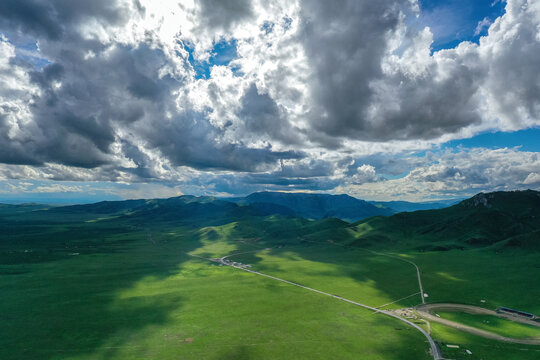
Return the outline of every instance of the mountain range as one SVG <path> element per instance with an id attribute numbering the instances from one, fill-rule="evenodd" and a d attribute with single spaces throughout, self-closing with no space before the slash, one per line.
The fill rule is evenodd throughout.
<path id="1" fill-rule="evenodd" d="M 55 207 L 32 204 L 24 205 L 0 205 L 0 217 L 6 219 L 29 219 L 33 221 L 50 220 L 61 222 L 73 220 L 95 219 L 97 215 L 109 220 L 120 219 L 139 225 L 158 223 L 184 224 L 197 227 L 239 222 L 246 224 L 259 224 L 269 217 L 281 217 L 289 235 L 295 233 L 300 237 L 316 234 L 317 238 L 327 238 L 364 246 L 386 246 L 393 249 L 412 248 L 422 251 L 439 251 L 480 247 L 509 248 L 515 247 L 535 249 L 540 248 L 540 191 L 526 191 L 481 193 L 447 208 L 395 213 L 391 209 L 380 207 L 346 195 L 336 195 L 259 192 L 234 201 L 227 201 L 211 197 L 180 196 L 167 199 L 107 201 L 91 204 Z M 15 225 L 9 221 L 3 231 L 11 232 Z M 278 219 L 272 231 L 280 231 Z"/>
<path id="2" fill-rule="evenodd" d="M 396 213 L 403 212 L 410 212 L 414 211 L 423 210 L 439 209 L 447 207 L 454 205 L 465 199 L 451 199 L 449 200 L 443 200 L 431 202 L 419 202 L 397 201 L 370 201 L 370 203 L 376 206 L 380 206 L 391 209 Z"/>
<path id="3" fill-rule="evenodd" d="M 336 195 L 304 193 L 262 192 L 257 192 L 246 197 L 235 200 L 239 204 L 244 204 L 249 205 L 264 212 L 277 213 L 284 215 L 289 215 L 311 219 L 336 218 L 350 222 L 356 221 L 373 216 L 381 215 L 385 216 L 392 215 L 395 211 L 383 206 L 376 206 L 366 201 L 362 200 L 346 195 Z"/>
<path id="4" fill-rule="evenodd" d="M 354 227 L 359 231 L 358 243 L 386 243 L 394 248 L 405 247 L 414 247 L 421 251 L 460 249 L 489 246 L 509 248 L 514 247 L 538 249 L 540 245 L 540 192 L 531 190 L 524 191 L 480 193 L 455 205 L 442 209 L 400 213 L 387 217 L 374 217 L 355 223 Z"/>

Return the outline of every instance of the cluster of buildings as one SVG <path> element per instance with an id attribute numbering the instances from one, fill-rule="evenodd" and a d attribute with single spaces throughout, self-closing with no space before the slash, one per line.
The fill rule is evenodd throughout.
<path id="1" fill-rule="evenodd" d="M 224 259 L 222 262 L 225 266 L 226 265 L 237 267 L 239 268 L 246 269 L 251 268 L 251 265 L 247 264 L 243 264 L 239 262 L 236 262 Z"/>

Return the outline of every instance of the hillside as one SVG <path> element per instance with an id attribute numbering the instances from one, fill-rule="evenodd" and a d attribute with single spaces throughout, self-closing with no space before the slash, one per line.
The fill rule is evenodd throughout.
<path id="1" fill-rule="evenodd" d="M 490 246 L 496 244 L 497 248 L 504 247 L 522 247 L 540 250 L 540 192 L 529 190 L 526 191 L 482 193 L 448 208 L 396 214 L 387 218 L 377 217 L 353 224 L 359 233 L 359 242 L 382 243 L 388 246 L 413 247 L 423 250 L 447 250 L 455 248 L 462 249 L 472 247 Z"/>
<path id="2" fill-rule="evenodd" d="M 370 201 L 370 203 L 376 206 L 382 206 L 393 210 L 396 212 L 409 212 L 421 210 L 425 210 L 440 209 L 448 207 L 454 205 L 460 201 L 452 198 L 452 200 L 445 200 L 434 202 L 421 202 L 395 201 Z"/>
<path id="3" fill-rule="evenodd" d="M 312 219 L 337 218 L 346 221 L 353 222 L 373 216 L 381 215 L 386 216 L 393 214 L 395 212 L 385 207 L 378 207 L 365 201 L 346 195 L 311 194 L 306 193 L 258 192 L 236 201 L 241 204 L 248 204 L 262 211 L 272 212 L 287 215 L 292 215 L 305 218 Z"/>

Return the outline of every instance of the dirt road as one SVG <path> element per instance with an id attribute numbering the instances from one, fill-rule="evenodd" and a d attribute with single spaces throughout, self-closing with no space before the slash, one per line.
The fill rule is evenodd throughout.
<path id="1" fill-rule="evenodd" d="M 342 244 L 331 242 L 326 243 L 307 240 L 303 239 L 302 241 L 318 244 L 325 245 L 330 245 L 342 247 L 347 248 L 352 248 L 360 250 L 366 251 L 379 256 L 383 256 L 393 258 L 401 261 L 406 262 L 414 266 L 416 270 L 417 277 L 419 288 L 419 293 L 421 297 L 421 303 L 425 305 L 425 297 L 419 268 L 414 262 L 395 255 L 392 255 L 375 251 L 369 249 Z"/>
<path id="2" fill-rule="evenodd" d="M 292 285 L 323 295 L 361 307 L 396 319 L 403 322 L 421 332 L 427 339 L 430 345 L 430 353 L 434 360 L 443 360 L 441 350 L 433 339 L 426 331 L 416 324 L 389 311 L 382 310 L 344 298 L 338 295 L 328 293 L 312 288 L 286 280 L 266 274 L 257 271 L 246 269 L 245 267 L 237 266 L 225 261 L 225 259 L 231 256 L 243 254 L 248 252 L 238 253 L 225 256 L 217 260 L 221 264 L 229 266 L 254 274 Z M 205 260 L 216 261 L 215 259 L 207 259 Z M 198 256 L 196 257 L 203 258 Z"/>
<path id="3" fill-rule="evenodd" d="M 421 277 L 419 267 L 412 261 L 403 258 L 398 256 L 382 253 L 367 249 L 363 248 L 358 248 L 367 251 L 376 255 L 389 257 L 392 258 L 408 263 L 414 266 L 416 270 L 419 287 L 421 299 L 422 304 L 425 304 L 425 298 Z"/>
<path id="4" fill-rule="evenodd" d="M 425 311 L 429 312 L 435 310 L 441 310 L 460 311 L 472 314 L 490 315 L 495 316 L 513 321 L 538 327 L 540 327 L 540 323 L 526 318 L 511 315 L 503 313 L 499 313 L 493 310 L 486 309 L 481 307 L 470 305 L 461 304 L 443 303 L 437 304 L 431 304 L 421 305 L 417 306 L 417 310 Z"/>
<path id="5" fill-rule="evenodd" d="M 435 322 L 466 332 L 486 338 L 511 343 L 534 345 L 540 345 L 540 339 L 518 339 L 506 337 L 483 330 L 438 317 L 432 314 L 432 311 L 437 310 L 463 311 L 464 312 L 474 314 L 490 315 L 511 320 L 520 320 L 520 322 L 540 327 L 540 324 L 533 321 L 528 321 L 525 319 L 514 319 L 514 317 L 503 316 L 495 311 L 469 305 L 453 304 L 429 304 L 416 307 L 416 311 L 425 319 Z"/>

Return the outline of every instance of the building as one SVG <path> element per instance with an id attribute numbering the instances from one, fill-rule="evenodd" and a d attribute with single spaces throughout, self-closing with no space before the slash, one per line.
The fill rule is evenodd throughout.
<path id="1" fill-rule="evenodd" d="M 505 307 L 499 307 L 497 311 L 497 312 L 502 313 L 510 314 L 511 315 L 525 317 L 531 319 L 535 319 L 536 317 L 535 315 L 530 313 L 513 309 Z"/>

